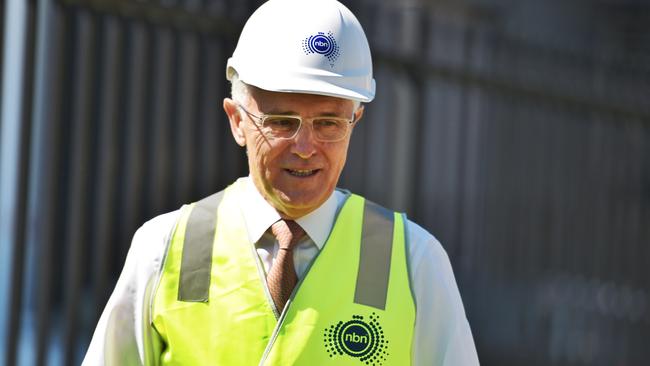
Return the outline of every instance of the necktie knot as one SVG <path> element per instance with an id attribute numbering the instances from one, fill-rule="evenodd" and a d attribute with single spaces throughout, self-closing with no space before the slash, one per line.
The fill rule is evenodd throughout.
<path id="1" fill-rule="evenodd" d="M 305 234 L 304 230 L 295 221 L 291 220 L 283 220 L 281 219 L 273 224 L 271 227 L 271 231 L 278 241 L 280 249 L 288 250 L 292 250 L 296 244 Z"/>

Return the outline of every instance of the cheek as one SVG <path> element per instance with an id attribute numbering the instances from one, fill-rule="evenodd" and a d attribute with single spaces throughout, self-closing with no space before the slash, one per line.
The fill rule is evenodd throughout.
<path id="1" fill-rule="evenodd" d="M 249 147 L 248 152 L 250 156 L 259 157 L 263 156 L 265 152 L 263 139 L 262 139 L 255 135 L 253 135 L 249 140 L 247 143 L 248 147 Z"/>
<path id="2" fill-rule="evenodd" d="M 258 133 L 250 135 L 247 143 L 248 149 L 248 156 L 250 168 L 254 169 L 268 178 L 269 174 L 271 174 L 272 163 L 275 159 L 275 157 L 278 153 L 279 149 Z"/>
<path id="3" fill-rule="evenodd" d="M 347 143 L 337 146 L 332 146 L 329 151 L 328 156 L 330 167 L 330 174 L 329 179 L 333 180 L 332 184 L 336 184 L 341 173 L 345 165 L 346 160 L 347 156 L 347 152 L 348 144 Z"/>
<path id="4" fill-rule="evenodd" d="M 342 168 L 345 164 L 347 156 L 349 144 L 349 140 L 346 140 L 339 145 L 333 148 L 332 156 L 333 156 L 336 162 L 337 166 L 338 167 L 342 169 Z"/>

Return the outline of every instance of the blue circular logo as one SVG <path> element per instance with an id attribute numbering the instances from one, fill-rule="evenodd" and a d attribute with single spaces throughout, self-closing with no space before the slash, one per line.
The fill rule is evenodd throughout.
<path id="1" fill-rule="evenodd" d="M 322 35 L 318 35 L 310 39 L 311 47 L 316 53 L 322 54 L 326 54 L 330 51 L 331 47 L 331 44 L 328 38 Z"/>
<path id="2" fill-rule="evenodd" d="M 313 54 L 321 55 L 327 59 L 332 67 L 339 56 L 341 52 L 333 33 L 331 32 L 326 33 L 322 32 L 318 32 L 317 34 L 310 36 L 302 40 L 302 49 L 306 55 Z"/>

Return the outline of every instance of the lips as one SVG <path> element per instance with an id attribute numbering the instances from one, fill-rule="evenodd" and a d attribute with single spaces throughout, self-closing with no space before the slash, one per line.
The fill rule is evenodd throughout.
<path id="1" fill-rule="evenodd" d="M 298 177 L 307 177 L 312 176 L 319 172 L 321 170 L 319 169 L 313 169 L 309 170 L 303 169 L 295 169 L 297 170 L 291 169 L 286 169 L 284 170 L 290 174 L 290 175 Z"/>

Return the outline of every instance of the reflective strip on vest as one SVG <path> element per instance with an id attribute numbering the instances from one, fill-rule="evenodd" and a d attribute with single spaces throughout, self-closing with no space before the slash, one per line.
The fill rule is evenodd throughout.
<path id="1" fill-rule="evenodd" d="M 354 302 L 360 304 L 371 306 L 383 310 L 385 309 L 391 261 L 391 256 L 393 237 L 394 216 L 392 212 L 366 199 L 365 203 L 359 265 Z"/>
<path id="2" fill-rule="evenodd" d="M 208 302 L 209 298 L 210 277 L 212 262 L 212 256 L 214 241 L 217 216 L 217 209 L 224 195 L 223 191 L 212 195 L 196 203 L 192 210 L 187 223 L 183 248 L 178 294 L 178 301 L 195 302 Z"/>

